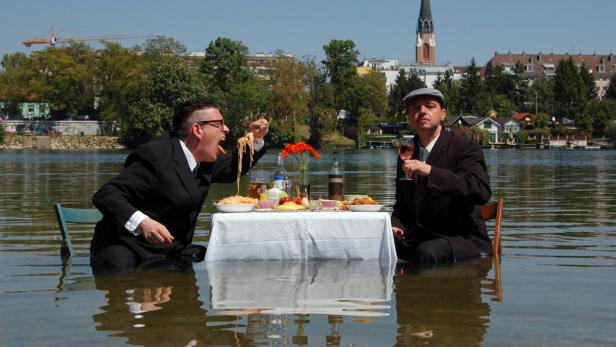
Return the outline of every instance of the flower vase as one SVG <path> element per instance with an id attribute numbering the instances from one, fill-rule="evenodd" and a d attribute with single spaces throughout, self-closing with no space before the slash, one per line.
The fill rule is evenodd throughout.
<path id="1" fill-rule="evenodd" d="M 298 190 L 297 195 L 306 196 L 304 197 L 310 198 L 310 187 L 308 169 L 308 165 L 310 157 L 302 155 L 299 164 L 299 179 Z"/>

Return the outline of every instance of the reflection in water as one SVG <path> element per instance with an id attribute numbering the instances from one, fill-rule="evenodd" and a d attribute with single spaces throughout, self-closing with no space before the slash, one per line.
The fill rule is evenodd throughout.
<path id="1" fill-rule="evenodd" d="M 390 306 L 382 303 L 388 303 L 391 299 L 394 265 L 389 262 L 381 263 L 377 260 L 371 261 L 330 261 L 254 261 L 250 262 L 234 261 L 206 262 L 211 294 L 211 307 L 222 315 L 247 315 L 246 336 L 256 345 L 267 345 L 274 341 L 279 345 L 309 345 L 309 337 L 306 331 L 310 324 L 310 316 L 326 315 L 329 328 L 325 335 L 325 344 L 331 346 L 341 345 L 342 337 L 340 331 L 344 321 L 343 316 L 368 317 L 387 316 Z M 294 323 L 295 328 L 289 328 L 289 323 Z"/>
<path id="2" fill-rule="evenodd" d="M 167 346 L 171 345 L 190 346 L 215 345 L 248 345 L 245 335 L 226 329 L 236 327 L 237 317 L 208 316 L 199 297 L 199 291 L 192 266 L 181 270 L 176 268 L 168 271 L 154 270 L 141 270 L 129 277 L 111 277 L 99 276 L 95 277 L 96 289 L 106 291 L 107 305 L 100 308 L 102 312 L 93 315 L 93 320 L 97 323 L 96 330 L 110 331 L 110 335 L 126 337 L 129 344 L 148 346 Z"/>
<path id="3" fill-rule="evenodd" d="M 396 302 L 398 327 L 397 346 L 414 346 L 428 343 L 440 346 L 477 346 L 481 345 L 489 323 L 490 307 L 487 303 L 482 302 L 482 287 L 491 281 L 486 277 L 492 265 L 492 258 L 484 258 L 478 260 L 446 265 L 437 266 L 433 268 L 420 270 L 402 266 L 397 269 L 398 276 L 394 278 L 396 293 Z"/>
<path id="4" fill-rule="evenodd" d="M 391 297 L 393 269 L 394 265 L 388 262 L 382 264 L 378 261 L 254 261 L 250 262 L 234 261 L 206 262 L 211 292 L 211 307 L 226 314 L 260 313 L 279 314 L 316 314 L 341 315 L 384 316 L 389 306 L 376 304 L 389 301 Z"/>

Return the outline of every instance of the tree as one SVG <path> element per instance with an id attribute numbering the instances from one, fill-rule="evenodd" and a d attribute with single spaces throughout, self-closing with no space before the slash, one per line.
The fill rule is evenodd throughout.
<path id="1" fill-rule="evenodd" d="M 595 99 L 598 97 L 596 84 L 595 83 L 594 78 L 592 74 L 592 70 L 583 63 L 580 67 L 580 75 L 583 84 L 583 88 L 582 92 L 584 92 L 588 101 Z"/>
<path id="2" fill-rule="evenodd" d="M 389 116 L 399 121 L 405 119 L 406 110 L 402 101 L 405 96 L 413 90 L 426 87 L 425 83 L 418 77 L 414 74 L 408 75 L 402 68 L 399 72 L 395 82 L 391 88 L 388 97 L 388 112 Z"/>
<path id="3" fill-rule="evenodd" d="M 557 66 L 556 73 L 554 80 L 554 92 L 557 111 L 563 116 L 574 120 L 584 109 L 587 99 L 587 89 L 580 75 L 579 70 L 572 59 L 572 57 L 567 60 L 561 60 Z"/>
<path id="4" fill-rule="evenodd" d="M 308 124 L 308 116 L 309 89 L 312 71 L 304 62 L 298 61 L 296 59 L 279 54 L 276 58 L 267 64 L 268 78 L 266 82 L 269 92 L 269 101 L 266 106 L 268 117 L 271 123 L 279 123 L 277 130 L 283 130 L 290 131 L 293 135 L 297 134 L 295 128 L 296 124 Z"/>
<path id="5" fill-rule="evenodd" d="M 225 93 L 230 91 L 236 83 L 243 83 L 252 77 L 252 73 L 249 68 L 246 59 L 248 52 L 247 47 L 239 41 L 234 41 L 228 38 L 223 37 L 219 37 L 214 41 L 210 42 L 205 51 L 205 57 L 201 63 L 200 70 L 205 76 L 209 87 L 209 91 L 216 93 L 221 92 Z"/>
<path id="6" fill-rule="evenodd" d="M 616 120 L 616 100 L 606 99 L 604 100 L 594 99 L 587 104 L 585 110 L 576 121 L 576 124 L 587 131 L 587 133 L 593 133 L 599 136 L 603 135 L 608 126 Z"/>
<path id="7" fill-rule="evenodd" d="M 130 146 L 135 146 L 150 140 L 166 130 L 173 129 L 172 119 L 174 108 L 180 103 L 192 98 L 205 94 L 205 88 L 198 73 L 179 57 L 168 55 L 153 55 L 148 58 L 146 75 L 146 79 L 135 100 L 129 104 L 127 113 L 122 119 L 123 140 Z"/>
<path id="8" fill-rule="evenodd" d="M 461 79 L 460 92 L 458 103 L 458 108 L 459 112 L 479 116 L 485 115 L 489 107 L 486 102 L 487 98 L 484 90 L 479 67 L 477 67 L 475 59 L 472 58 Z"/>
<path id="9" fill-rule="evenodd" d="M 31 60 L 24 53 L 20 53 L 6 54 L 3 56 L 1 64 L 3 69 L 0 73 L 0 97 L 5 103 L 2 112 L 9 114 L 15 114 L 19 113 L 19 106 L 20 102 L 31 99 L 32 95 L 30 89 L 29 82 L 35 74 L 31 67 Z"/>
<path id="10" fill-rule="evenodd" d="M 187 50 L 185 46 L 181 43 L 173 38 L 162 36 L 156 36 L 155 38 L 151 38 L 146 41 L 143 47 L 137 46 L 136 50 L 144 52 L 146 55 L 153 54 L 173 55 L 178 56 L 182 56 L 186 54 Z"/>
<path id="11" fill-rule="evenodd" d="M 609 99 L 616 99 L 616 73 L 611 76 L 609 86 L 606 91 L 605 97 Z"/>
<path id="12" fill-rule="evenodd" d="M 105 42 L 105 47 L 96 52 L 96 72 L 95 77 L 98 82 L 97 89 L 97 93 L 98 101 L 97 110 L 101 115 L 101 119 L 109 123 L 120 119 L 120 116 L 128 112 L 128 106 L 139 93 L 137 92 L 145 85 L 146 75 L 146 66 L 143 59 L 139 56 L 135 50 L 126 48 L 117 43 Z"/>
<path id="13" fill-rule="evenodd" d="M 453 74 L 452 70 L 446 70 L 444 75 L 438 74 L 436 80 L 434 84 L 434 88 L 442 92 L 445 98 L 447 105 L 447 109 L 449 114 L 454 114 L 458 113 L 457 106 L 459 102 L 460 86 L 458 82 L 453 80 Z"/>
<path id="14" fill-rule="evenodd" d="M 542 76 L 534 80 L 530 90 L 531 95 L 536 98 L 535 99 L 536 104 L 533 111 L 534 113 L 539 112 L 552 112 L 555 110 L 554 89 L 554 79 L 546 76 Z"/>
<path id="15" fill-rule="evenodd" d="M 331 83 L 334 88 L 335 92 L 334 96 L 335 108 L 339 110 L 348 107 L 348 100 L 347 93 L 357 75 L 356 68 L 359 56 L 359 52 L 356 48 L 353 40 L 331 40 L 328 45 L 323 46 L 326 56 L 322 63 L 324 66 Z"/>
<path id="16" fill-rule="evenodd" d="M 73 114 L 92 114 L 95 109 L 95 93 L 96 87 L 94 78 L 95 72 L 95 55 L 93 50 L 87 45 L 83 43 L 71 43 L 66 47 L 49 47 L 45 50 L 33 52 L 31 58 L 32 63 L 31 67 L 33 74 L 30 84 L 30 92 L 38 96 L 39 101 L 49 103 L 52 114 L 58 115 Z"/>

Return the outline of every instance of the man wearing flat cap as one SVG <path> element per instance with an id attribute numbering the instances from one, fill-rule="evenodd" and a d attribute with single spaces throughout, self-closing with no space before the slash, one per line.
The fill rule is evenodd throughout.
<path id="1" fill-rule="evenodd" d="M 443 130 L 442 124 L 446 115 L 446 103 L 443 95 L 438 89 L 422 88 L 413 91 L 403 98 L 409 123 L 415 128 L 417 134 L 413 140 L 414 150 L 411 160 L 397 160 L 396 200 L 392 217 L 392 223 L 398 257 L 424 265 L 429 264 L 453 262 L 492 254 L 492 246 L 479 207 L 488 202 L 491 195 L 487 170 L 481 147 L 466 137 Z"/>

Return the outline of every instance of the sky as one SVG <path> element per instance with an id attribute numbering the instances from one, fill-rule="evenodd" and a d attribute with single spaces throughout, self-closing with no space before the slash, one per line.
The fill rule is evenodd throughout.
<path id="1" fill-rule="evenodd" d="M 244 42 L 251 54 L 281 50 L 292 53 L 296 57 L 313 57 L 319 61 L 324 58 L 323 46 L 333 39 L 352 39 L 360 53 L 360 58 L 379 58 L 398 59 L 402 65 L 414 63 L 416 27 L 421 0 L 312 0 L 308 1 L 286 0 L 262 0 L 258 1 L 220 0 L 216 1 L 198 0 L 121 0 L 92 1 L 84 0 L 0 0 L 0 55 L 44 49 L 45 45 L 35 45 L 29 49 L 20 43 L 26 39 L 48 37 L 48 29 L 55 26 L 58 36 L 71 38 L 110 34 L 153 34 L 171 37 L 185 45 L 189 52 L 203 51 L 210 42 L 221 36 Z M 605 54 L 616 53 L 616 19 L 616 0 L 432 0 L 431 4 L 436 34 L 437 52 L 437 64 L 467 65 L 473 56 L 479 65 L 485 65 L 496 53 L 562 53 Z M 116 41 L 128 46 L 143 43 L 145 39 Z M 91 47 L 100 47 L 96 41 L 91 41 Z"/>

